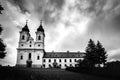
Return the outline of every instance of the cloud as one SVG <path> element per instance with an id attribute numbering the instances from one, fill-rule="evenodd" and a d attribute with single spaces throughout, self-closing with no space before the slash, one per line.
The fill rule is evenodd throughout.
<path id="1" fill-rule="evenodd" d="M 20 8 L 21 12 L 26 13 L 24 12 L 29 12 L 27 8 L 27 4 L 26 6 L 27 3 L 26 0 L 6 0 L 15 6 Z"/>
<path id="2" fill-rule="evenodd" d="M 109 51 L 109 56 L 108 60 L 120 60 L 120 49 L 119 48 L 114 50 Z"/>

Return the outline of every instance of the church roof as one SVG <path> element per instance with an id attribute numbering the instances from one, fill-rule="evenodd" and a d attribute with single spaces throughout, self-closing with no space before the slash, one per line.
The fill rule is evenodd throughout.
<path id="1" fill-rule="evenodd" d="M 29 40 L 34 40 L 30 35 Z"/>
<path id="2" fill-rule="evenodd" d="M 29 28 L 28 27 L 27 22 L 26 20 L 26 24 L 22 29 L 22 31 L 26 31 L 29 32 Z"/>
<path id="3" fill-rule="evenodd" d="M 40 24 L 40 25 L 37 30 L 38 31 L 44 32 L 44 30 L 42 24 L 42 20 Z"/>
<path id="4" fill-rule="evenodd" d="M 44 58 L 83 58 L 85 54 L 86 53 L 81 52 L 83 53 L 79 52 L 47 52 L 44 54 Z"/>

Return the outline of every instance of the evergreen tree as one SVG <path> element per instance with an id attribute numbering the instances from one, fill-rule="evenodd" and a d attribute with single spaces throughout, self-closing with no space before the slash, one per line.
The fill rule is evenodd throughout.
<path id="1" fill-rule="evenodd" d="M 85 66 L 94 67 L 96 63 L 96 58 L 97 60 L 96 55 L 96 46 L 93 40 L 91 38 L 88 43 L 88 46 L 86 48 L 86 54 L 84 58 L 84 61 L 82 61 L 88 65 Z"/>
<path id="2" fill-rule="evenodd" d="M 3 42 L 3 41 L 0 37 L 0 58 L 4 58 L 6 54 L 5 50 L 6 46 Z M 0 14 L 2 14 L 1 11 L 4 10 L 2 6 L 0 4 Z M 3 30 L 0 24 L 0 36 L 2 31 Z"/>
<path id="3" fill-rule="evenodd" d="M 96 47 L 97 58 L 97 62 L 100 66 L 100 64 L 105 64 L 107 57 L 107 55 L 105 49 L 99 41 L 98 40 Z"/>
<path id="4" fill-rule="evenodd" d="M 2 39 L 0 37 L 0 58 L 4 58 L 6 54 L 5 49 L 6 51 L 5 47 L 6 49 L 6 45 L 4 44 Z M 0 26 L 0 35 L 2 31 L 2 29 L 1 24 Z"/>

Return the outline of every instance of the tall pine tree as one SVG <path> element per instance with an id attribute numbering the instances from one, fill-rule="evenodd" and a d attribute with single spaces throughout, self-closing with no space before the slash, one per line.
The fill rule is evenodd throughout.
<path id="1" fill-rule="evenodd" d="M 92 39 L 90 39 L 88 43 L 88 46 L 86 48 L 86 54 L 83 61 L 84 64 L 89 67 L 95 67 L 95 65 L 99 65 L 100 67 L 100 64 L 105 64 L 107 58 L 107 54 L 106 53 L 105 48 L 103 48 L 102 44 L 98 41 L 96 45 Z"/>
<path id="2" fill-rule="evenodd" d="M 88 43 L 88 46 L 86 48 L 86 54 L 84 58 L 84 63 L 88 64 L 85 66 L 94 67 L 96 63 L 96 46 L 93 40 L 91 38 Z"/>
<path id="3" fill-rule="evenodd" d="M 106 60 L 107 58 L 107 54 L 104 47 L 102 45 L 98 40 L 97 42 L 96 49 L 97 57 L 96 55 L 97 59 L 97 63 L 98 63 L 100 67 L 100 64 L 106 64 L 104 63 L 108 60 Z"/>

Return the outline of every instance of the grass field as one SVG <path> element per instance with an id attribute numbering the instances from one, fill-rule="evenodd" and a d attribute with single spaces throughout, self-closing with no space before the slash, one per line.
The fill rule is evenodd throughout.
<path id="1" fill-rule="evenodd" d="M 116 80 L 114 79 L 107 78 L 95 76 L 84 74 L 76 73 L 63 70 L 59 69 L 49 69 L 33 68 L 0 68 L 0 80 Z"/>

